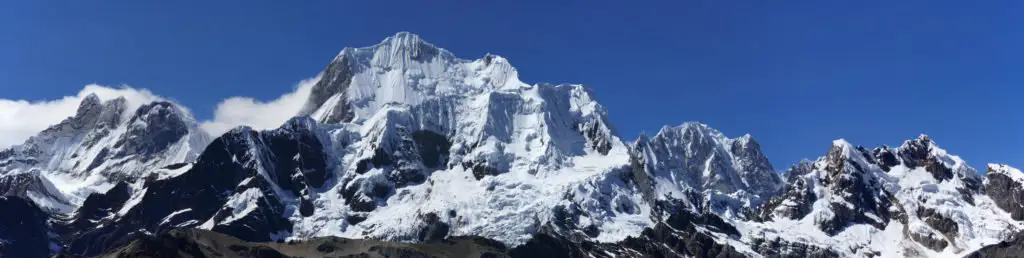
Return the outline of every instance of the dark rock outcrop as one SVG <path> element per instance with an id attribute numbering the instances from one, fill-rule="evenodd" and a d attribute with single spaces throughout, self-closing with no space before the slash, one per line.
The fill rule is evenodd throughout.
<path id="1" fill-rule="evenodd" d="M 1019 233 L 1010 239 L 997 244 L 984 247 L 965 256 L 965 258 L 1012 258 L 1021 257 L 1021 254 L 1024 254 L 1024 233 Z"/>
<path id="2" fill-rule="evenodd" d="M 925 221 L 925 223 L 942 233 L 948 241 L 954 241 L 959 231 L 959 226 L 955 221 L 941 214 L 935 210 L 923 207 L 919 207 L 917 211 L 917 216 Z"/>
<path id="3" fill-rule="evenodd" d="M 268 182 L 259 174 L 256 159 L 266 158 L 260 143 L 260 133 L 246 128 L 231 130 L 210 144 L 191 169 L 178 176 L 145 183 L 145 192 L 140 192 L 139 200 L 131 207 L 123 207 L 126 202 L 97 201 L 93 210 L 115 211 L 125 209 L 124 214 L 120 214 L 113 220 L 98 222 L 94 229 L 71 235 L 64 236 L 67 246 L 65 252 L 88 256 L 96 255 L 126 244 L 142 235 L 163 233 L 175 228 L 195 226 L 211 218 L 215 223 L 213 230 L 237 236 L 249 241 L 270 241 L 270 233 L 291 230 L 291 225 L 284 217 L 284 208 Z M 226 223 L 225 218 L 234 212 L 224 204 L 231 198 L 250 198 L 258 207 Z M 88 198 L 95 200 L 124 200 L 123 192 L 113 191 Z M 72 229 L 81 225 L 79 221 L 55 227 Z"/>
<path id="4" fill-rule="evenodd" d="M 441 221 L 441 219 L 436 213 L 427 213 L 420 218 L 423 225 L 421 226 L 417 235 L 417 239 L 422 242 L 430 242 L 445 239 L 448 235 L 450 227 L 447 223 Z"/>
<path id="5" fill-rule="evenodd" d="M 1024 185 L 1007 175 L 999 173 L 994 173 L 990 167 L 985 176 L 986 178 L 984 188 L 985 194 L 989 196 L 996 204 L 1000 208 L 1011 214 L 1012 218 L 1016 220 L 1024 220 Z"/>
<path id="6" fill-rule="evenodd" d="M 340 55 L 325 68 L 320 80 L 314 85 L 305 105 L 298 114 L 300 116 L 309 116 L 315 112 L 320 108 L 332 97 L 340 94 L 341 99 L 334 107 L 330 107 L 329 114 L 318 122 L 329 123 L 336 123 L 349 122 L 355 115 L 350 105 L 346 101 L 346 91 L 351 83 L 352 77 L 354 73 L 351 68 L 351 58 L 346 55 Z"/>
<path id="7" fill-rule="evenodd" d="M 506 253 L 504 245 L 490 240 L 471 237 L 461 237 L 447 240 L 416 244 L 399 243 L 365 239 L 349 239 L 334 237 L 324 237 L 289 243 L 259 242 L 250 242 L 220 233 L 197 229 L 175 229 L 155 236 L 142 235 L 127 244 L 102 255 L 100 257 L 252 257 L 266 258 L 287 257 L 456 257 L 491 257 L 498 258 L 509 257 Z"/>
<path id="8" fill-rule="evenodd" d="M 590 121 L 580 124 L 579 129 L 588 142 L 591 148 L 604 155 L 608 154 L 612 147 L 610 135 L 604 131 L 603 123 L 596 121 Z"/>
<path id="9" fill-rule="evenodd" d="M 909 167 L 924 167 L 936 180 L 947 180 L 953 178 L 953 171 L 940 162 L 936 156 L 931 155 L 932 141 L 928 136 L 922 135 L 916 139 L 906 141 L 900 150 L 904 163 Z"/>
<path id="10" fill-rule="evenodd" d="M 50 253 L 50 249 L 51 241 L 48 236 L 49 229 L 46 222 L 47 216 L 40 208 L 27 199 L 16 197 L 0 197 L 0 232 L 0 257 L 47 257 Z"/>
<path id="11" fill-rule="evenodd" d="M 891 168 L 895 166 L 900 165 L 900 161 L 897 157 L 893 150 L 892 150 L 887 146 L 883 145 L 882 147 L 876 148 L 872 151 L 873 157 L 872 157 L 876 162 L 880 168 L 884 171 L 888 172 Z"/>
<path id="12" fill-rule="evenodd" d="M 754 251 L 766 257 L 791 258 L 813 257 L 820 258 L 841 257 L 838 253 L 826 247 L 817 246 L 798 242 L 792 242 L 777 238 L 772 239 L 754 238 L 751 246 Z"/>
<path id="13" fill-rule="evenodd" d="M 909 232 L 908 234 L 911 238 L 913 240 L 921 244 L 926 247 L 935 251 L 939 251 L 945 249 L 950 243 L 940 235 L 932 232 L 921 233 L 913 232 Z"/>
<path id="14" fill-rule="evenodd" d="M 121 151 L 112 154 L 112 157 L 122 157 L 132 155 L 139 155 L 146 157 L 160 153 L 172 144 L 176 143 L 189 133 L 189 128 L 185 121 L 184 115 L 171 102 L 158 101 L 139 107 L 129 121 L 127 131 L 113 146 Z"/>
<path id="15" fill-rule="evenodd" d="M 828 234 L 833 235 L 854 224 L 868 224 L 880 229 L 884 228 L 890 220 L 895 219 L 905 223 L 907 217 L 898 210 L 893 208 L 897 203 L 894 196 L 879 185 L 877 178 L 873 177 L 867 167 L 855 161 L 858 155 L 870 157 L 869 153 L 863 148 L 850 149 L 850 146 L 843 144 L 835 144 L 825 158 L 826 164 L 823 170 L 827 173 L 823 180 L 822 184 L 827 185 L 829 190 L 833 192 L 832 196 L 837 196 L 843 198 L 842 202 L 831 202 L 829 206 L 835 216 L 824 220 L 817 221 L 819 228 Z M 868 212 L 874 217 L 868 217 Z M 851 204 L 847 206 L 844 202 Z M 848 157 L 845 153 L 850 153 Z"/>
<path id="16" fill-rule="evenodd" d="M 347 175 L 342 181 L 344 187 L 341 194 L 349 207 L 358 212 L 367 212 L 375 210 L 378 202 L 385 202 L 397 189 L 426 182 L 427 178 L 434 170 L 446 168 L 450 157 L 451 142 L 447 137 L 436 132 L 425 130 L 412 131 L 400 126 L 386 131 L 377 139 L 372 157 L 362 159 L 356 162 L 354 174 Z M 348 222 L 358 222 L 363 221 L 357 217 Z M 376 172 L 367 174 L 372 169 L 379 169 L 380 173 Z"/>
<path id="17" fill-rule="evenodd" d="M 106 192 L 101 194 L 93 194 L 88 196 L 81 206 L 72 217 L 61 222 L 62 226 L 56 227 L 57 231 L 67 238 L 77 238 L 80 233 L 89 231 L 100 223 L 104 223 L 104 220 L 114 218 L 114 215 L 122 205 L 128 201 L 131 193 L 128 184 L 122 182 L 117 184 Z"/>
<path id="18" fill-rule="evenodd" d="M 813 183 L 803 178 L 795 178 L 786 188 L 782 194 L 770 200 L 759 209 L 758 219 L 764 221 L 771 221 L 773 216 L 779 216 L 785 218 L 797 220 L 806 216 L 812 211 L 813 203 L 818 199 L 812 188 Z"/>
<path id="19" fill-rule="evenodd" d="M 711 235 L 697 230 L 698 225 L 723 233 L 731 237 L 740 237 L 736 230 L 716 216 L 711 214 L 698 215 L 685 211 L 680 211 L 673 214 L 667 219 L 651 228 L 644 230 L 639 236 L 631 237 L 617 243 L 599 243 L 588 241 L 574 241 L 554 233 L 543 231 L 525 244 L 512 249 L 508 252 L 513 257 L 747 257 L 730 246 L 718 243 Z"/>
<path id="20" fill-rule="evenodd" d="M 20 197 L 28 200 L 30 192 L 38 198 L 43 198 L 51 202 L 56 206 L 71 207 L 72 204 L 66 202 L 59 191 L 47 180 L 36 171 L 31 172 L 16 174 L 0 176 L 0 196 Z M 55 212 L 55 211 L 45 207 L 38 207 L 47 212 Z"/>
<path id="21" fill-rule="evenodd" d="M 412 137 L 424 166 L 434 169 L 439 168 L 446 164 L 447 164 L 450 153 L 451 143 L 445 136 L 431 131 L 421 130 L 412 133 Z"/>

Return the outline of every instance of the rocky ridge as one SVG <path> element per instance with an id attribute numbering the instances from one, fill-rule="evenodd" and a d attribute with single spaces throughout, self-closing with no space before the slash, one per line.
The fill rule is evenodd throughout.
<path id="1" fill-rule="evenodd" d="M 1018 202 L 1024 175 L 1005 165 L 990 165 L 984 176 L 922 134 L 896 148 L 885 146 L 869 149 L 836 139 L 820 159 L 799 163 L 783 174 L 776 173 L 752 135 L 730 138 L 702 123 L 686 123 L 628 143 L 620 139 L 591 91 L 579 84 L 524 84 L 507 60 L 495 54 L 472 60 L 462 59 L 409 33 L 399 33 L 371 47 L 345 49 L 328 64 L 298 115 L 272 131 L 238 127 L 211 141 L 200 132 L 189 114 L 171 102 L 159 101 L 130 107 L 123 99 L 101 101 L 93 95 L 84 99 L 77 114 L 19 146 L 0 152 L 0 192 L 5 194 L 0 210 L 17 210 L 28 222 L 0 221 L 0 254 L 28 257 L 58 253 L 68 255 L 139 254 L 163 248 L 199 254 L 277 254 L 318 256 L 312 244 L 334 237 L 366 240 L 366 255 L 445 251 L 431 243 L 447 242 L 500 257 L 553 256 L 590 257 L 640 256 L 661 257 L 767 257 L 961 256 L 1013 238 L 1021 230 L 1022 204 Z M 225 239 L 238 247 L 211 245 L 210 239 Z M 295 242 L 303 248 L 290 248 L 269 242 Z M 69 186 L 68 178 L 88 183 Z"/>

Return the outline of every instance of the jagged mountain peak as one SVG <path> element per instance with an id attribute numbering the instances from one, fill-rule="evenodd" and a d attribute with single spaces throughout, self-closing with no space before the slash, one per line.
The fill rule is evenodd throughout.
<path id="1" fill-rule="evenodd" d="M 648 220 L 638 198 L 620 189 L 618 173 L 629 165 L 628 150 L 609 124 L 606 112 L 586 87 L 574 84 L 527 84 L 519 81 L 517 73 L 505 58 L 491 54 L 475 60 L 461 59 L 411 33 L 399 33 L 373 46 L 344 49 L 324 70 L 298 116 L 311 118 L 290 121 L 277 131 L 264 134 L 278 136 L 279 141 L 303 139 L 300 146 L 315 145 L 307 142 L 318 141 L 329 160 L 324 161 L 330 179 L 284 196 L 303 196 L 304 200 L 296 202 L 302 219 L 295 218 L 294 236 L 340 235 L 405 239 L 416 236 L 419 224 L 450 227 L 450 234 L 472 234 L 492 237 L 511 243 L 521 243 L 546 222 L 557 223 L 560 230 L 572 231 L 609 225 L 599 230 L 586 232 L 599 238 L 621 238 L 631 230 L 639 230 L 627 224 Z M 588 221 L 561 221 L 551 210 L 554 206 L 573 207 L 567 216 L 575 218 L 588 213 Z M 286 129 L 296 123 L 320 125 L 309 130 L 314 137 L 285 137 L 289 134 L 306 134 Z M 535 200 L 517 209 L 505 209 L 495 204 L 518 203 L 524 198 Z M 614 197 L 620 210 L 604 211 L 609 197 Z M 344 221 L 340 225 L 322 226 L 321 221 Z M 271 167 L 275 172 L 286 168 Z M 396 223 L 395 216 L 404 216 Z"/>
<path id="2" fill-rule="evenodd" d="M 728 139 L 724 134 L 704 123 L 692 121 L 688 121 L 676 126 L 663 126 L 656 135 L 662 135 L 691 134 L 695 137 L 707 137 L 716 140 L 720 139 L 724 140 Z"/>
<path id="3" fill-rule="evenodd" d="M 339 55 L 339 57 L 356 52 L 380 48 L 387 48 L 395 50 L 411 50 L 419 48 L 425 48 L 441 50 L 439 47 L 422 39 L 418 34 L 406 31 L 401 31 L 385 38 L 378 43 L 368 47 L 344 47 Z"/>
<path id="4" fill-rule="evenodd" d="M 788 183 L 793 182 L 800 177 L 809 173 L 813 172 L 815 164 L 814 162 L 808 159 L 803 159 L 797 163 L 792 165 L 785 171 L 782 174 L 784 181 Z"/>
<path id="5" fill-rule="evenodd" d="M 702 145 L 714 144 L 728 146 L 730 150 L 741 151 L 745 150 L 760 152 L 760 145 L 751 134 L 747 134 L 734 138 L 727 138 L 724 133 L 704 123 L 689 121 L 676 126 L 663 126 L 654 137 L 686 139 L 687 142 L 694 143 L 698 143 Z M 650 141 L 644 137 L 637 141 Z"/>
<path id="6" fill-rule="evenodd" d="M 85 113 L 97 106 L 102 104 L 97 94 L 91 93 L 83 98 L 79 105 L 75 116 L 81 116 Z"/>
<path id="7" fill-rule="evenodd" d="M 74 116 L 69 117 L 57 124 L 49 127 L 38 135 L 30 138 L 25 144 L 29 144 L 34 141 L 32 138 L 41 137 L 50 134 L 73 134 L 88 131 L 98 127 L 104 127 L 115 126 L 128 116 L 126 100 L 122 97 L 109 100 L 103 101 L 95 94 L 91 94 L 83 98 Z"/>
<path id="8" fill-rule="evenodd" d="M 189 112 L 175 103 L 162 100 L 135 105 L 122 98 L 104 101 L 95 95 L 84 97 L 75 116 L 40 136 L 34 152 L 0 151 L 0 192 L 24 196 L 47 212 L 61 205 L 79 209 L 58 214 L 49 226 L 56 243 L 72 254 L 97 255 L 141 235 L 159 235 L 180 227 L 195 227 L 233 235 L 248 241 L 308 240 L 322 235 L 418 242 L 464 236 L 487 237 L 513 247 L 534 250 L 586 256 L 673 256 L 756 255 L 796 257 L 954 255 L 1000 240 L 1024 227 L 1024 175 L 1008 166 L 990 165 L 984 182 L 958 157 L 947 153 L 925 134 L 906 141 L 896 149 L 884 145 L 870 150 L 837 138 L 820 159 L 800 161 L 780 176 L 762 152 L 760 143 L 750 134 L 732 138 L 706 124 L 694 122 L 662 127 L 653 137 L 644 133 L 628 146 L 618 136 L 591 90 L 579 84 L 524 84 L 506 58 L 490 54 L 474 60 L 461 59 L 409 32 L 400 32 L 370 47 L 346 48 L 324 69 L 300 113 L 276 129 L 261 131 L 243 126 L 230 130 L 206 146 Z M 73 161 L 83 174 L 65 173 L 64 163 Z M 0 207 L 24 206 L 0 201 Z"/>
<path id="9" fill-rule="evenodd" d="M 957 181 L 963 180 L 972 181 L 978 181 L 979 174 L 958 156 L 950 154 L 938 146 L 936 142 L 926 135 L 922 134 L 916 138 L 906 140 L 897 148 L 892 148 L 887 145 L 881 145 L 872 149 L 868 149 L 862 146 L 852 144 L 843 139 L 834 140 L 832 145 L 826 154 L 816 162 L 817 168 L 837 173 L 865 173 L 878 175 L 905 176 L 899 172 L 908 169 L 918 169 L 930 173 L 932 179 L 938 181 L 952 180 Z M 892 169 L 901 169 L 893 172 Z"/>
<path id="10" fill-rule="evenodd" d="M 873 160 L 868 159 L 866 156 L 866 150 L 862 147 L 856 147 L 844 139 L 837 139 L 832 142 L 832 144 L 825 157 L 824 168 L 828 171 L 830 171 L 830 175 L 835 176 L 848 172 L 861 173 L 865 172 L 864 168 L 860 167 L 860 164 L 870 164 Z M 847 167 L 853 165 L 852 169 Z"/>
<path id="11" fill-rule="evenodd" d="M 991 197 L 997 206 L 1009 213 L 1016 220 L 1024 220 L 1024 189 L 1024 174 L 1019 170 L 1004 164 L 988 164 L 985 174 L 984 181 L 984 189 L 986 194 Z"/>
<path id="12" fill-rule="evenodd" d="M 382 42 L 406 42 L 418 44 L 423 42 L 419 35 L 413 33 L 408 31 L 402 31 L 394 33 L 395 34 L 384 39 Z"/>
<path id="13" fill-rule="evenodd" d="M 813 163 L 802 163 L 787 172 L 787 190 L 764 206 L 760 211 L 767 225 L 786 225 L 790 227 L 813 227 L 834 239 L 844 239 L 838 242 L 820 241 L 822 247 L 840 247 L 835 252 L 852 256 L 867 253 L 886 255 L 956 256 L 1003 238 L 1021 228 L 1021 223 L 1011 218 L 1011 213 L 1024 219 L 1024 209 L 1012 198 L 1014 181 L 1001 176 L 989 176 L 983 184 L 976 171 L 958 157 L 943 150 L 929 137 L 922 135 L 906 141 L 897 149 L 882 146 L 869 150 L 840 139 L 834 141 L 827 154 Z M 891 239 L 887 241 L 875 241 L 869 239 Z M 863 238 L 870 240 L 851 240 Z M 785 236 L 791 238 L 802 236 Z"/>
<path id="14" fill-rule="evenodd" d="M 49 211 L 60 213 L 72 212 L 91 193 L 105 191 L 118 182 L 136 180 L 146 177 L 150 171 L 163 166 L 194 160 L 210 140 L 210 136 L 198 128 L 198 124 L 188 111 L 174 103 L 160 99 L 143 103 L 131 103 L 122 96 L 102 101 L 95 93 L 83 98 L 75 114 L 31 137 L 23 144 L 14 146 L 0 157 L 0 175 L 18 176 L 22 181 L 34 183 L 24 191 L 18 191 Z"/>
<path id="15" fill-rule="evenodd" d="M 439 49 L 436 46 L 423 40 L 419 35 L 406 31 L 402 31 L 388 37 L 381 41 L 379 45 L 387 45 L 393 48 L 406 49 L 413 51 L 413 49 L 422 48 L 426 48 Z"/>
<path id="16" fill-rule="evenodd" d="M 515 93 L 536 88 L 548 88 L 544 85 L 529 85 L 519 81 L 517 71 L 503 58 L 491 54 L 476 60 L 460 59 L 450 52 L 429 43 L 410 33 L 399 33 L 373 46 L 357 48 L 346 48 L 333 60 L 321 74 L 306 103 L 297 115 L 309 115 L 320 122 L 337 123 L 368 119 L 388 105 L 396 104 L 414 106 L 436 102 L 445 106 L 447 102 L 459 102 L 475 96 L 499 92 Z"/>
<path id="17" fill-rule="evenodd" d="M 708 211 L 731 217 L 746 217 L 744 210 L 755 208 L 780 190 L 783 182 L 751 135 L 746 135 L 731 139 L 719 131 L 705 124 L 696 122 L 687 122 L 676 127 L 664 126 L 655 136 L 648 138 L 642 137 L 634 143 L 635 152 L 645 164 L 643 168 L 653 180 L 659 198 L 666 196 L 676 199 L 688 198 L 686 191 L 694 191 L 702 193 Z"/>
<path id="18" fill-rule="evenodd" d="M 361 47 L 357 48 L 345 47 L 333 61 L 337 62 L 369 63 L 371 66 L 397 68 L 406 68 L 414 65 L 418 63 L 441 62 L 451 62 L 457 59 L 452 53 L 442 48 L 436 46 L 424 40 L 419 36 L 415 34 L 407 32 L 400 32 L 386 38 L 379 43 L 368 47 Z"/>
<path id="19" fill-rule="evenodd" d="M 1024 174 L 1020 170 L 1005 164 L 1001 164 L 989 163 L 987 167 L 986 173 L 997 173 L 1005 175 L 1009 177 L 1014 178 L 1020 181 L 1024 181 Z"/>
<path id="20" fill-rule="evenodd" d="M 749 145 L 755 145 L 759 147 L 760 145 L 756 140 L 751 134 L 748 133 L 734 139 L 736 143 L 744 146 Z"/>

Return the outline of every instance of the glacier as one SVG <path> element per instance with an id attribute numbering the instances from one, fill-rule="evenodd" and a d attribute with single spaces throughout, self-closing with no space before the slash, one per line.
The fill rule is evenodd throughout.
<path id="1" fill-rule="evenodd" d="M 492 54 L 465 60 L 410 33 L 400 32 L 370 47 L 344 48 L 317 77 L 306 102 L 294 117 L 271 131 L 239 126 L 214 139 L 201 130 L 190 112 L 174 102 L 128 103 L 122 98 L 102 100 L 94 95 L 84 98 L 76 114 L 19 145 L 0 151 L 0 193 L 11 198 L 0 200 L 0 207 L 38 207 L 45 218 L 46 245 L 79 255 L 99 255 L 139 237 L 153 236 L 178 228 L 198 228 L 232 235 L 246 241 L 299 241 L 327 236 L 420 243 L 458 237 L 481 237 L 501 242 L 513 251 L 545 250 L 545 245 L 562 246 L 581 256 L 606 257 L 645 255 L 692 257 L 726 255 L 757 257 L 892 257 L 897 256 L 958 257 L 1013 238 L 1024 226 L 1024 174 L 1008 165 L 990 164 L 982 174 L 923 134 L 893 149 L 884 145 L 870 150 L 838 138 L 821 158 L 800 162 L 781 174 L 768 161 L 757 140 L 749 134 L 731 138 L 704 123 L 688 122 L 628 141 L 620 138 L 594 92 L 580 84 L 524 83 L 507 58 Z M 15 239 L 0 231 L 0 239 Z"/>

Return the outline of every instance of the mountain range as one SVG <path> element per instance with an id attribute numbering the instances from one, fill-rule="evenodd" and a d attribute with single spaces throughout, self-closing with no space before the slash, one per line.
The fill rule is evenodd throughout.
<path id="1" fill-rule="evenodd" d="M 371 47 L 343 49 L 320 73 L 303 107 L 279 128 L 263 131 L 241 126 L 216 137 L 206 134 L 187 110 L 174 102 L 129 103 L 124 98 L 102 99 L 92 94 L 84 99 L 74 115 L 0 154 L 0 256 L 21 257 L 71 256 L 204 256 L 525 257 L 994 257 L 1015 256 L 1024 226 L 1024 174 L 1008 165 L 990 164 L 981 173 L 922 134 L 897 146 L 860 147 L 841 139 L 822 144 L 822 157 L 797 163 L 779 174 L 751 134 L 731 138 L 707 125 L 693 122 L 663 127 L 656 135 L 622 140 L 591 90 L 578 84 L 526 84 L 506 58 L 489 54 L 477 59 L 463 59 L 410 33 L 400 32 Z"/>

